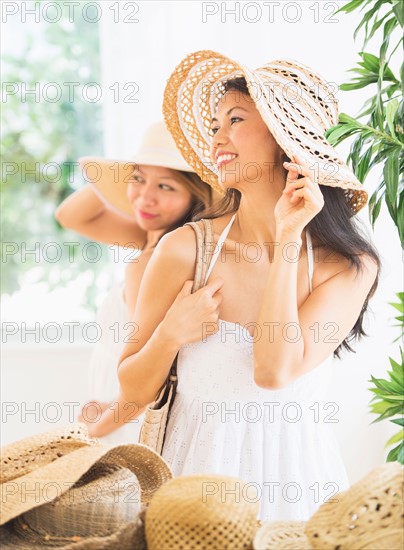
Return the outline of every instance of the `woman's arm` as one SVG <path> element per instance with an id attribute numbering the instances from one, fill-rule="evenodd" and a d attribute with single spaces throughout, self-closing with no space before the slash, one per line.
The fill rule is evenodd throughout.
<path id="1" fill-rule="evenodd" d="M 103 412 L 99 418 L 91 419 L 87 413 L 86 415 L 86 406 L 83 407 L 83 411 L 78 420 L 85 423 L 88 429 L 88 432 L 91 437 L 103 437 L 111 433 L 120 427 L 130 422 L 134 424 L 133 420 L 140 416 L 145 409 L 140 409 L 132 403 L 128 403 L 121 394 L 117 398 L 106 405 L 104 403 Z M 95 402 L 90 403 L 93 407 Z"/>
<path id="2" fill-rule="evenodd" d="M 257 323 L 263 328 L 263 337 L 254 343 L 255 380 L 258 385 L 270 389 L 283 387 L 318 365 L 330 355 L 348 335 L 359 316 L 363 305 L 377 275 L 377 265 L 370 259 L 363 259 L 363 269 L 358 275 L 355 268 L 348 265 L 348 261 L 343 261 L 334 275 L 315 289 L 301 307 L 297 309 L 297 262 L 290 262 L 282 252 L 289 243 L 301 243 L 300 235 L 282 234 L 276 237 L 277 245 Z M 273 289 L 283 289 L 275 293 Z"/>
<path id="3" fill-rule="evenodd" d="M 333 352 L 349 334 L 360 314 L 364 303 L 377 275 L 377 267 L 371 258 L 362 257 L 362 270 L 358 273 L 344 258 L 330 278 L 315 288 L 299 310 L 297 304 L 297 282 L 298 262 L 288 260 L 287 248 L 292 242 L 294 249 L 302 245 L 301 235 L 308 222 L 322 209 L 324 201 L 318 184 L 311 181 L 309 168 L 301 163 L 298 171 L 291 164 L 286 168 L 290 171 L 285 189 L 275 208 L 275 216 L 277 224 L 276 246 L 259 315 L 257 320 L 264 336 L 254 342 L 255 381 L 259 386 L 271 389 L 282 387 L 317 366 Z M 303 174 L 305 178 L 297 179 L 298 173 Z"/>
<path id="4" fill-rule="evenodd" d="M 118 369 L 118 376 L 124 398 L 142 408 L 154 400 L 158 391 L 166 379 L 173 361 L 178 351 L 185 343 L 202 340 L 204 323 L 209 323 L 217 326 L 221 297 L 218 292 L 224 282 L 219 277 L 203 288 L 191 295 L 192 281 L 194 277 L 196 249 L 194 231 L 188 227 L 182 227 L 164 236 L 159 243 L 148 264 L 141 284 L 133 320 L 137 330 L 132 343 L 128 343 L 123 352 Z"/>
<path id="5" fill-rule="evenodd" d="M 139 255 L 135 260 L 129 261 L 126 267 L 125 272 L 124 296 L 128 312 L 128 319 L 132 319 L 134 314 L 140 287 L 143 276 L 148 263 L 154 250 L 146 250 Z"/>
<path id="6" fill-rule="evenodd" d="M 146 233 L 137 224 L 134 219 L 132 221 L 121 216 L 106 204 L 97 194 L 93 189 L 89 183 L 81 189 L 73 193 L 60 204 L 55 213 L 55 217 L 62 226 L 73 230 L 89 239 L 108 244 L 115 244 L 135 248 L 141 248 L 146 240 Z"/>

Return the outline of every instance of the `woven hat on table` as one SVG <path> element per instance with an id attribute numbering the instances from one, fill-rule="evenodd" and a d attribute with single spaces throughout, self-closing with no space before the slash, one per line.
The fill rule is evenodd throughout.
<path id="1" fill-rule="evenodd" d="M 177 550 L 182 547 L 187 550 L 200 549 L 220 550 L 251 549 L 253 537 L 257 527 L 258 503 L 249 501 L 245 482 L 235 478 L 215 475 L 196 475 L 192 476 L 180 476 L 168 482 L 156 492 L 146 512 L 145 527 L 148 550 Z"/>
<path id="2" fill-rule="evenodd" d="M 147 505 L 156 490 L 172 476 L 169 467 L 159 455 L 144 445 L 132 444 L 113 447 L 99 445 L 98 441 L 88 438 L 85 425 L 76 425 L 44 433 L 11 444 L 1 449 L 1 479 L 0 492 L 2 500 L 0 538 L 1 548 L 26 549 L 35 548 L 64 547 L 82 540 L 89 542 L 94 538 L 116 538 L 118 532 L 125 528 L 133 530 L 142 505 Z"/>
<path id="3" fill-rule="evenodd" d="M 254 538 L 254 550 L 313 550 L 304 532 L 306 522 L 290 521 L 275 521 L 266 523 L 259 528 Z"/>
<path id="4" fill-rule="evenodd" d="M 194 172 L 193 168 L 187 165 L 177 148 L 163 121 L 152 125 L 145 132 L 138 152 L 126 160 L 108 159 L 100 157 L 83 157 L 79 159 L 79 164 L 85 178 L 103 199 L 121 215 L 133 219 L 133 209 L 127 195 L 127 186 L 136 165 L 154 166 L 168 168 L 181 171 Z"/>
<path id="5" fill-rule="evenodd" d="M 379 550 L 404 548 L 404 506 L 403 493 L 404 469 L 398 462 L 385 464 L 373 470 L 348 490 L 337 494 L 318 509 L 308 522 L 267 522 L 258 530 L 254 539 L 254 550 Z"/>
<path id="6" fill-rule="evenodd" d="M 202 50 L 189 55 L 177 66 L 167 82 L 164 94 L 163 112 L 166 124 L 185 160 L 197 173 L 219 193 L 224 193 L 219 183 L 217 165 L 210 159 L 210 151 L 213 135 L 211 124 L 218 102 L 225 92 L 224 83 L 235 78 L 244 77 L 251 97 L 274 138 L 292 161 L 296 155 L 310 166 L 317 166 L 318 184 L 342 188 L 353 215 L 366 205 L 368 196 L 363 186 L 324 137 L 325 131 L 338 123 L 338 105 L 331 88 L 323 78 L 310 68 L 296 61 L 282 59 L 273 61 L 255 70 L 250 69 L 214 51 Z"/>

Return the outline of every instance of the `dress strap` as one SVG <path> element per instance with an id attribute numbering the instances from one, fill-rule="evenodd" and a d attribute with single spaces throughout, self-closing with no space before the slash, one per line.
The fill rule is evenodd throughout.
<path id="1" fill-rule="evenodd" d="M 209 277 L 218 258 L 222 248 L 225 241 L 237 214 L 235 213 L 221 234 L 212 256 L 208 270 L 206 275 L 205 282 L 206 283 Z"/>
<path id="2" fill-rule="evenodd" d="M 308 260 L 308 272 L 309 284 L 310 294 L 312 291 L 312 282 L 314 269 L 313 250 L 312 241 L 310 233 L 308 227 L 306 230 L 307 256 Z"/>

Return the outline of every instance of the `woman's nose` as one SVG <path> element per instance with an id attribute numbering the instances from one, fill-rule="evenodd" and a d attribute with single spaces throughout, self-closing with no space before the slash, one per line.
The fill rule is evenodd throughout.
<path id="1" fill-rule="evenodd" d="M 216 148 L 221 145 L 225 144 L 228 140 L 227 132 L 226 131 L 224 127 L 222 127 L 217 129 L 217 130 L 213 136 L 212 145 Z"/>
<path id="2" fill-rule="evenodd" d="M 140 197 L 144 203 L 152 203 L 156 201 L 156 192 L 155 187 L 149 184 L 144 184 L 140 189 L 140 194 L 139 192 Z"/>

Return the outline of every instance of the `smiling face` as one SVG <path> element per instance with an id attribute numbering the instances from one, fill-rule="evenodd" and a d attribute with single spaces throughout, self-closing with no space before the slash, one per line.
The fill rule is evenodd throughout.
<path id="1" fill-rule="evenodd" d="M 240 184 L 261 181 L 268 182 L 272 180 L 274 162 L 281 165 L 283 152 L 274 139 L 260 115 L 252 99 L 248 96 L 235 90 L 230 90 L 223 95 L 218 104 L 216 112 L 212 122 L 213 138 L 210 152 L 212 161 L 216 164 L 219 170 L 219 181 L 224 189 L 229 188 L 239 188 Z"/>
<path id="2" fill-rule="evenodd" d="M 136 165 L 135 169 L 131 178 L 128 183 L 127 194 L 133 208 L 136 220 L 140 227 L 146 231 L 161 230 L 169 228 L 179 221 L 186 215 L 190 208 L 192 203 L 192 196 L 190 191 L 177 180 L 175 170 L 154 166 Z"/>

